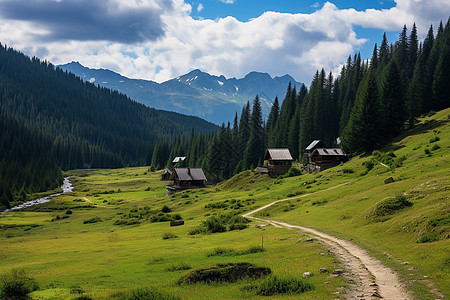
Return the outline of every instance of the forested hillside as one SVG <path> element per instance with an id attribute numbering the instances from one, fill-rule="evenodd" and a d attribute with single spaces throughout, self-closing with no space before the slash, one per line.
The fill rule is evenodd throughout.
<path id="1" fill-rule="evenodd" d="M 157 140 L 183 139 L 188 137 L 191 130 L 204 133 L 216 130 L 216 126 L 199 118 L 152 109 L 131 100 L 122 94 L 84 82 L 77 77 L 36 58 L 30 58 L 6 46 L 0 46 L 0 115 L 2 116 L 0 125 L 2 141 L 0 149 L 0 180 L 2 187 L 1 199 L 10 199 L 21 191 L 25 193 L 41 191 L 58 185 L 61 180 L 59 167 L 63 170 L 81 168 L 111 168 L 149 164 Z"/>
<path id="2" fill-rule="evenodd" d="M 384 34 L 380 47 L 375 45 L 372 58 L 363 62 L 359 53 L 349 57 L 337 79 L 323 70 L 316 72 L 309 89 L 302 85 L 298 91 L 290 85 L 280 107 L 278 99 L 276 99 L 266 122 L 261 118 L 261 105 L 257 96 L 250 110 L 250 102 L 243 108 L 239 121 L 236 114 L 233 126 L 227 124 L 206 143 L 205 137 L 192 135 L 190 140 L 169 145 L 163 142 L 158 146 L 162 149 L 177 149 L 178 155 L 184 154 L 188 156 L 190 166 L 203 166 L 211 180 L 216 181 L 228 178 L 240 171 L 252 168 L 262 164 L 265 149 L 275 147 L 288 147 L 294 159 L 302 160 L 303 151 L 310 142 L 316 139 L 321 139 L 329 146 L 334 146 L 342 139 L 341 145 L 347 153 L 370 152 L 388 143 L 402 131 L 415 126 L 416 118 L 433 110 L 440 110 L 450 106 L 450 20 L 444 28 L 442 21 L 435 37 L 431 26 L 425 40 L 419 43 L 415 24 L 409 34 L 405 25 L 397 42 L 389 44 Z M 153 166 L 170 166 L 169 150 L 157 152 L 153 159 Z"/>

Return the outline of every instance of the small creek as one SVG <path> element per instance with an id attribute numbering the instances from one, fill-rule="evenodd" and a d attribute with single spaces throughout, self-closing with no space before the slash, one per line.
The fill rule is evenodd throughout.
<path id="1" fill-rule="evenodd" d="M 63 191 L 62 193 L 57 193 L 52 195 L 37 199 L 25 202 L 19 205 L 13 207 L 9 209 L 2 211 L 1 214 L 2 214 L 16 210 L 19 210 L 28 207 L 32 206 L 49 202 L 51 197 L 58 196 L 67 193 L 72 192 L 74 187 L 72 185 L 69 179 L 71 177 L 65 177 L 63 181 L 63 183 L 61 187 Z"/>

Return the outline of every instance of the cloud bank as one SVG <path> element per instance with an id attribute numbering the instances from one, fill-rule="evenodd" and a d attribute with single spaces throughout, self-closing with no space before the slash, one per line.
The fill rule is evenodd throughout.
<path id="1" fill-rule="evenodd" d="M 87 66 L 97 68 L 108 68 L 129 77 L 162 81 L 172 78 L 196 68 L 218 75 L 241 77 L 251 71 L 267 72 L 274 76 L 288 73 L 298 80 L 308 83 L 316 69 L 337 70 L 350 54 L 368 40 L 356 35 L 354 26 L 399 32 L 405 23 L 410 28 L 415 21 L 421 34 L 425 34 L 432 22 L 435 26 L 441 20 L 446 21 L 450 13 L 450 2 L 446 0 L 396 0 L 396 6 L 390 9 L 357 11 L 353 9 L 340 9 L 329 1 L 312 14 L 294 14 L 266 12 L 257 18 L 245 22 L 229 17 L 212 20 L 191 18 L 192 7 L 181 0 L 139 0 L 129 1 L 109 0 L 100 1 L 82 0 L 0 0 L 0 41 L 28 54 L 49 60 L 56 64 L 77 60 Z"/>

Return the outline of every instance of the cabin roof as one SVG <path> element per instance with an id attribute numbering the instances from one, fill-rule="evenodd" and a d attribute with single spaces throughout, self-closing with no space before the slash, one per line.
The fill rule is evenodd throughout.
<path id="1" fill-rule="evenodd" d="M 171 175 L 172 173 L 173 172 L 169 169 L 167 168 L 165 169 L 163 174 L 167 174 Z"/>
<path id="2" fill-rule="evenodd" d="M 305 150 L 307 151 L 311 151 L 318 147 L 322 148 L 326 148 L 326 145 L 320 140 L 315 140 L 309 144 L 306 148 Z"/>
<path id="3" fill-rule="evenodd" d="M 195 181 L 202 180 L 207 181 L 206 177 L 203 172 L 204 171 L 200 168 L 175 168 L 170 178 L 171 180 L 175 178 L 176 175 L 180 181 Z"/>
<path id="4" fill-rule="evenodd" d="M 281 148 L 277 149 L 267 149 L 266 153 L 265 154 L 264 160 L 284 160 L 293 161 L 293 159 L 290 152 L 288 148 Z"/>
<path id="5" fill-rule="evenodd" d="M 313 152 L 313 154 L 317 153 L 322 156 L 345 156 L 345 154 L 341 148 L 316 148 Z"/>
<path id="6" fill-rule="evenodd" d="M 173 161 L 171 162 L 173 163 L 177 163 L 181 161 L 183 161 L 187 158 L 185 156 L 183 157 L 175 157 Z"/>

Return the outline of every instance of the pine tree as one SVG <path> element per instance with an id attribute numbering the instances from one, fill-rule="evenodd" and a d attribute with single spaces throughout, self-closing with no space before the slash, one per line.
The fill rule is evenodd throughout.
<path id="1" fill-rule="evenodd" d="M 269 148 L 274 147 L 275 147 L 275 142 L 276 136 L 275 127 L 278 120 L 279 112 L 279 106 L 278 97 L 275 97 L 275 99 L 270 112 L 267 120 L 266 127 L 268 146 Z"/>
<path id="2" fill-rule="evenodd" d="M 402 83 L 397 65 L 395 61 L 391 61 L 387 67 L 382 85 L 382 97 L 383 123 L 385 130 L 387 140 L 396 136 L 400 133 L 403 127 L 405 114 L 404 102 L 405 97 L 403 93 Z"/>
<path id="3" fill-rule="evenodd" d="M 377 148 L 381 143 L 381 115 L 379 94 L 375 76 L 373 71 L 369 71 L 367 78 L 363 83 L 362 87 L 351 113 L 351 116 L 342 136 L 342 143 L 344 148 L 347 153 L 365 152 L 369 152 Z"/>
<path id="4" fill-rule="evenodd" d="M 247 164 L 246 167 L 251 169 L 259 165 L 257 164 L 262 164 L 264 152 L 264 141 L 263 134 L 264 136 L 263 127 L 262 114 L 260 102 L 258 96 L 256 96 L 253 102 L 251 118 L 250 123 L 250 137 L 247 144 L 244 154 L 245 160 Z"/>

